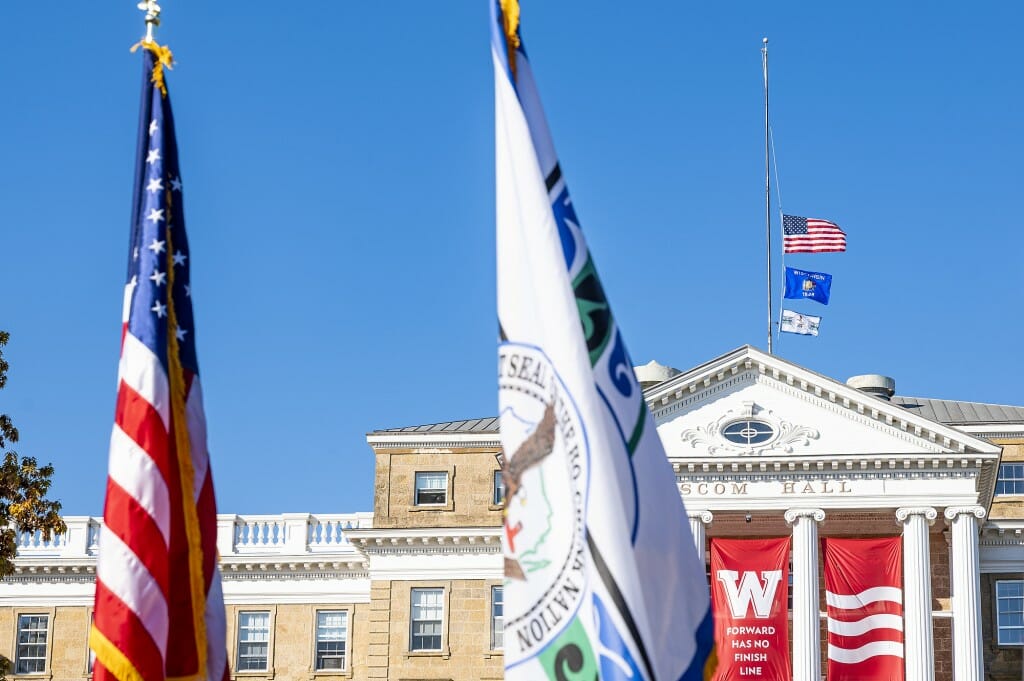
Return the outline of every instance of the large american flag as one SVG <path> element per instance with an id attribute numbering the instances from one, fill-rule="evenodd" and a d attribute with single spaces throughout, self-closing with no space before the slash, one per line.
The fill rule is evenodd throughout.
<path id="1" fill-rule="evenodd" d="M 846 251 L 846 235 L 839 226 L 826 220 L 787 215 L 783 215 L 784 253 L 795 253 L 840 252 Z"/>
<path id="2" fill-rule="evenodd" d="M 228 678 L 225 617 L 216 552 L 216 503 L 206 444 L 206 427 L 198 372 L 189 273 L 190 257 L 182 208 L 182 189 L 171 107 L 163 79 L 163 64 L 169 65 L 169 52 L 150 43 L 144 44 L 145 66 L 128 272 L 124 298 L 122 340 L 115 422 L 111 441 L 103 527 L 98 554 L 94 620 L 89 642 L 96 654 L 94 681 L 161 681 L 172 678 L 199 681 L 222 681 Z"/>

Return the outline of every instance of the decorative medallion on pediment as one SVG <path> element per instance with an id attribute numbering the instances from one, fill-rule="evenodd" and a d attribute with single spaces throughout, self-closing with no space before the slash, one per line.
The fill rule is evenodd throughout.
<path id="1" fill-rule="evenodd" d="M 732 409 L 706 425 L 684 430 L 680 438 L 695 448 L 701 447 L 710 455 L 736 455 L 743 456 L 762 455 L 774 452 L 791 453 L 799 447 L 805 447 L 820 437 L 819 431 L 813 428 L 792 423 L 775 415 L 773 411 L 764 408 L 751 401 L 745 401 L 739 407 Z"/>

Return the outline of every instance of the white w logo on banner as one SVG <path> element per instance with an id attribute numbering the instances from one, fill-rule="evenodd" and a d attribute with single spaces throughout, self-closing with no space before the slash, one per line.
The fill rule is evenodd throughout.
<path id="1" fill-rule="evenodd" d="M 749 608 L 753 603 L 754 617 L 758 619 L 766 619 L 770 617 L 772 605 L 775 599 L 775 591 L 782 577 L 782 570 L 761 571 L 761 578 L 764 584 L 759 580 L 755 571 L 745 571 L 740 582 L 738 571 L 728 570 L 717 570 L 717 578 L 722 584 L 725 591 L 731 612 L 733 617 L 739 619 L 746 618 Z"/>

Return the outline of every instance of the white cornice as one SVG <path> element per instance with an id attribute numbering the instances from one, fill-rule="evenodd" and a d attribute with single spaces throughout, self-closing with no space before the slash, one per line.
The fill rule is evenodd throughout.
<path id="1" fill-rule="evenodd" d="M 980 545 L 985 546 L 1019 546 L 1024 547 L 1024 518 L 1018 519 L 991 519 L 984 523 L 981 530 Z"/>
<path id="2" fill-rule="evenodd" d="M 351 559 L 339 561 L 325 560 L 308 560 L 308 556 L 292 559 L 277 557 L 255 557 L 251 560 L 240 560 L 222 561 L 220 567 L 223 580 L 312 579 L 356 579 L 368 577 L 366 561 L 359 555 L 355 560 Z"/>
<path id="3" fill-rule="evenodd" d="M 366 436 L 367 443 L 374 449 L 399 448 L 457 449 L 468 448 L 501 448 L 500 439 L 497 433 L 484 434 L 480 433 L 458 433 L 440 432 L 432 433 L 428 431 L 411 433 L 371 433 Z"/>
<path id="4" fill-rule="evenodd" d="M 430 553 L 461 554 L 479 554 L 498 553 L 501 549 L 500 528 L 492 527 L 478 527 L 474 528 L 410 528 L 350 530 L 346 534 L 352 544 L 368 555 L 406 555 Z"/>

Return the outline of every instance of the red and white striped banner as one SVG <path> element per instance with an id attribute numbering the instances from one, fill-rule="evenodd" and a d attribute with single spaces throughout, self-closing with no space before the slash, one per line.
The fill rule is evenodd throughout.
<path id="1" fill-rule="evenodd" d="M 904 681 L 904 667 L 901 537 L 877 539 L 822 539 L 827 609 L 828 643 L 827 681 Z"/>

